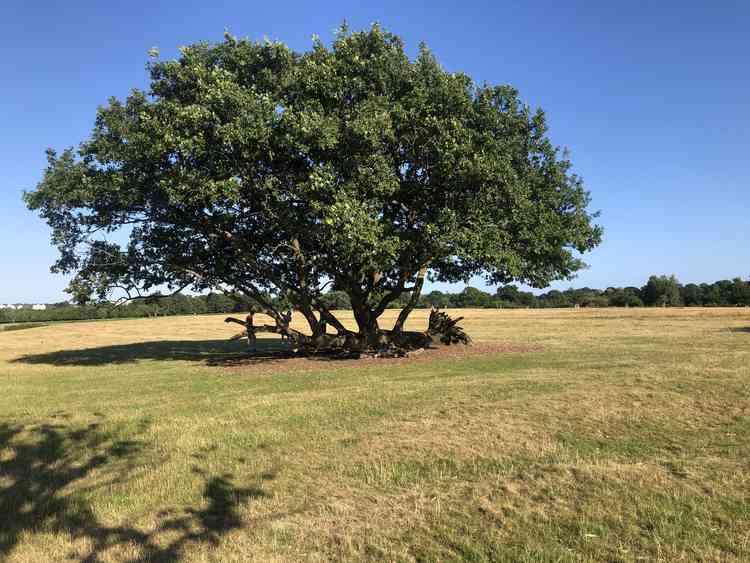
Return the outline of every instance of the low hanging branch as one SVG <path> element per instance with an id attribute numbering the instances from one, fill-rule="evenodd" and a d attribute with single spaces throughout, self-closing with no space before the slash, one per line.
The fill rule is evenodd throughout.
<path id="1" fill-rule="evenodd" d="M 375 345 L 370 338 L 366 340 L 359 335 L 350 332 L 345 335 L 335 335 L 323 334 L 315 336 L 309 336 L 291 328 L 285 323 L 252 325 L 252 315 L 244 321 L 234 317 L 227 317 L 224 322 L 238 324 L 244 327 L 243 331 L 231 337 L 231 341 L 247 338 L 249 343 L 254 347 L 254 336 L 258 333 L 276 333 L 288 338 L 293 349 L 308 354 L 345 355 L 359 356 L 364 353 L 369 355 L 381 357 L 398 357 L 405 356 L 416 350 L 433 347 L 437 344 L 450 345 L 462 344 L 467 345 L 471 344 L 471 339 L 458 324 L 463 318 L 452 319 L 448 314 L 433 308 L 430 313 L 427 330 L 423 332 L 413 331 L 404 331 L 397 327 L 392 330 L 380 330 Z"/>
<path id="2" fill-rule="evenodd" d="M 252 318 L 250 314 L 245 321 L 234 317 L 227 317 L 224 322 L 238 324 L 244 327 L 243 331 L 231 337 L 231 340 L 238 340 L 247 337 L 249 345 L 254 346 L 254 336 L 259 333 L 275 333 L 289 340 L 292 349 L 313 352 L 337 348 L 343 348 L 347 341 L 345 337 L 337 335 L 320 334 L 316 336 L 309 336 L 289 327 L 291 316 L 281 315 L 275 325 L 265 324 L 253 325 Z"/>

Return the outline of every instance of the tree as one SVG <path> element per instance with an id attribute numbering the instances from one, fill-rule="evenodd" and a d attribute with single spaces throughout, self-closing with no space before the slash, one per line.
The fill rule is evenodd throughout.
<path id="1" fill-rule="evenodd" d="M 442 308 L 446 308 L 451 306 L 451 295 L 442 292 L 438 290 L 433 290 L 428 294 L 422 297 L 422 301 L 427 305 L 431 307 Z"/>
<path id="2" fill-rule="evenodd" d="M 491 295 L 476 288 L 468 286 L 462 292 L 455 296 L 454 301 L 456 307 L 469 308 L 475 307 L 478 308 L 482 308 L 489 307 L 492 302 L 492 297 Z"/>
<path id="3" fill-rule="evenodd" d="M 532 307 L 537 305 L 537 298 L 533 293 L 520 291 L 516 285 L 505 285 L 497 288 L 496 292 L 492 299 L 492 306 L 497 307 L 504 307 L 508 306 L 517 307 Z"/>
<path id="4" fill-rule="evenodd" d="M 691 283 L 681 287 L 681 296 L 683 303 L 687 306 L 699 306 L 703 304 L 703 299 L 701 287 L 695 284 Z"/>
<path id="5" fill-rule="evenodd" d="M 568 307 L 570 303 L 565 294 L 558 290 L 551 290 L 546 293 L 539 296 L 540 305 L 544 307 Z"/>
<path id="6" fill-rule="evenodd" d="M 212 292 L 207 295 L 205 300 L 206 302 L 206 309 L 208 313 L 225 313 L 233 310 L 234 301 L 228 295 L 221 293 L 216 293 Z"/>
<path id="7" fill-rule="evenodd" d="M 599 290 L 586 287 L 573 290 L 570 293 L 572 302 L 582 307 L 605 307 L 609 305 L 609 299 Z"/>
<path id="8" fill-rule="evenodd" d="M 48 165 L 41 183 L 24 198 L 50 224 L 60 255 L 52 270 L 75 274 L 76 295 L 95 294 L 102 300 L 118 288 L 132 298 L 164 286 L 171 291 L 220 289 L 249 295 L 279 324 L 283 317 L 268 295 L 286 299 L 306 318 L 313 339 L 321 339 L 324 320 L 352 347 L 377 347 L 398 337 L 410 312 L 417 305 L 425 279 L 455 283 L 482 274 L 493 284 L 518 280 L 540 288 L 555 278 L 569 278 L 584 265 L 578 255 L 599 244 L 602 232 L 587 209 L 590 197 L 563 154 L 548 140 L 544 112 L 529 110 L 511 86 L 478 86 L 466 74 L 446 72 L 424 45 L 413 61 L 406 56 L 401 39 L 374 26 L 368 31 L 351 33 L 342 27 L 330 48 L 316 38 L 310 51 L 298 54 L 279 42 L 258 43 L 229 36 L 217 44 L 199 43 L 182 49 L 179 60 L 150 62 L 150 91 L 135 90 L 123 101 L 113 99 L 98 111 L 93 134 L 76 150 L 48 151 Z M 327 307 L 322 296 L 329 283 L 349 296 L 358 330 L 349 332 Z M 377 322 L 387 306 L 407 298 L 392 331 L 381 331 Z M 129 239 L 121 245 L 101 235 L 122 231 Z"/>
<path id="9" fill-rule="evenodd" d="M 732 281 L 732 285 L 730 293 L 731 303 L 735 305 L 750 305 L 750 282 L 746 282 L 740 278 L 734 278 Z"/>
<path id="10" fill-rule="evenodd" d="M 703 305 L 708 305 L 712 306 L 721 305 L 721 293 L 717 284 L 716 283 L 712 284 L 702 283 L 701 285 L 700 283 L 702 302 Z"/>
<path id="11" fill-rule="evenodd" d="M 717 291 L 718 299 L 716 304 L 723 305 L 727 305 L 732 304 L 733 290 L 734 285 L 732 281 L 728 280 L 718 280 L 713 284 Z"/>
<path id="12" fill-rule="evenodd" d="M 345 310 L 351 308 L 351 304 L 348 296 L 345 292 L 333 290 L 323 294 L 322 299 L 326 306 L 327 307 L 332 310 L 339 309 Z"/>
<path id="13" fill-rule="evenodd" d="M 636 307 L 643 306 L 644 304 L 640 297 L 640 291 L 638 288 L 630 287 L 624 288 L 607 288 L 604 295 L 607 297 L 609 306 L 622 307 Z"/>
<path id="14" fill-rule="evenodd" d="M 644 304 L 655 306 L 678 306 L 682 304 L 679 283 L 674 275 L 670 276 L 651 276 L 646 284 L 641 291 L 642 297 Z"/>

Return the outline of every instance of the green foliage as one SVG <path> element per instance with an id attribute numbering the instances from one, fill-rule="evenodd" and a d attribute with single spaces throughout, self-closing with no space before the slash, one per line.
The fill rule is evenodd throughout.
<path id="1" fill-rule="evenodd" d="M 329 309 L 333 310 L 340 309 L 351 309 L 351 303 L 348 295 L 342 291 L 335 290 L 322 294 L 321 299 Z"/>
<path id="2" fill-rule="evenodd" d="M 456 295 L 452 301 L 452 305 L 460 307 L 470 307 L 474 306 L 479 307 L 486 307 L 491 304 L 492 298 L 490 295 L 474 287 L 466 287 L 460 294 Z"/>
<path id="3" fill-rule="evenodd" d="M 667 306 L 682 305 L 682 299 L 680 292 L 679 283 L 675 276 L 651 276 L 646 284 L 641 291 L 643 302 L 647 305 Z"/>
<path id="4" fill-rule="evenodd" d="M 702 291 L 701 287 L 695 284 L 688 284 L 682 287 L 681 293 L 684 304 L 688 306 L 695 305 L 703 305 L 703 298 Z"/>
<path id="5" fill-rule="evenodd" d="M 541 288 L 553 279 L 569 277 L 583 265 L 577 255 L 598 245 L 602 233 L 587 210 L 589 195 L 567 161 L 549 139 L 543 111 L 531 112 L 511 86 L 476 85 L 466 74 L 446 72 L 425 47 L 410 61 L 399 38 L 375 26 L 368 31 L 349 33 L 343 28 L 330 48 L 317 40 L 310 51 L 297 54 L 281 43 L 238 40 L 228 35 L 218 44 L 199 43 L 182 49 L 179 60 L 149 62 L 151 84 L 148 92 L 135 90 L 124 100 L 111 99 L 97 114 L 95 129 L 77 150 L 49 151 L 47 171 L 37 189 L 25 194 L 26 203 L 50 224 L 60 255 L 53 271 L 77 274 L 70 291 L 80 303 L 93 296 L 104 298 L 117 288 L 131 295 L 165 286 L 171 290 L 229 288 L 254 298 L 269 314 L 278 315 L 265 296 L 281 295 L 311 319 L 312 311 L 326 312 L 322 287 L 331 282 L 349 297 L 362 331 L 372 329 L 386 305 L 408 301 L 401 296 L 420 289 L 425 269 L 433 280 L 456 282 L 483 273 L 491 284 L 518 280 Z M 104 242 L 100 235 L 118 232 L 127 243 Z"/>

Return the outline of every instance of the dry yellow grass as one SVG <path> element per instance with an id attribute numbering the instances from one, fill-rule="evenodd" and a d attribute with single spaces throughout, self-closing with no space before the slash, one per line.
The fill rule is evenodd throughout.
<path id="1" fill-rule="evenodd" d="M 60 324 L 0 334 L 0 559 L 11 561 L 101 560 L 211 561 L 384 560 L 565 561 L 708 560 L 744 561 L 750 558 L 750 315 L 748 309 L 452 310 L 467 317 L 463 325 L 476 340 L 542 347 L 543 352 L 518 352 L 388 366 L 338 367 L 333 361 L 305 374 L 226 368 L 222 362 L 243 353 L 243 343 L 225 341 L 235 331 L 218 316 L 206 316 Z M 413 329 L 425 326 L 425 311 L 411 319 Z"/>

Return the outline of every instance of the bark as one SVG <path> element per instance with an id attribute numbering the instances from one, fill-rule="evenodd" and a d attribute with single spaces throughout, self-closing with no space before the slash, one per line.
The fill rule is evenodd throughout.
<path id="1" fill-rule="evenodd" d="M 325 305 L 317 301 L 315 303 L 315 307 L 318 311 L 320 315 L 321 321 L 329 323 L 336 329 L 339 335 L 345 335 L 351 333 L 331 312 Z"/>
<path id="2" fill-rule="evenodd" d="M 423 266 L 419 271 L 416 282 L 412 291 L 410 299 L 406 306 L 401 311 L 394 326 L 393 331 L 397 333 L 402 331 L 404 323 L 405 323 L 408 317 L 418 303 L 426 274 L 427 267 Z"/>

